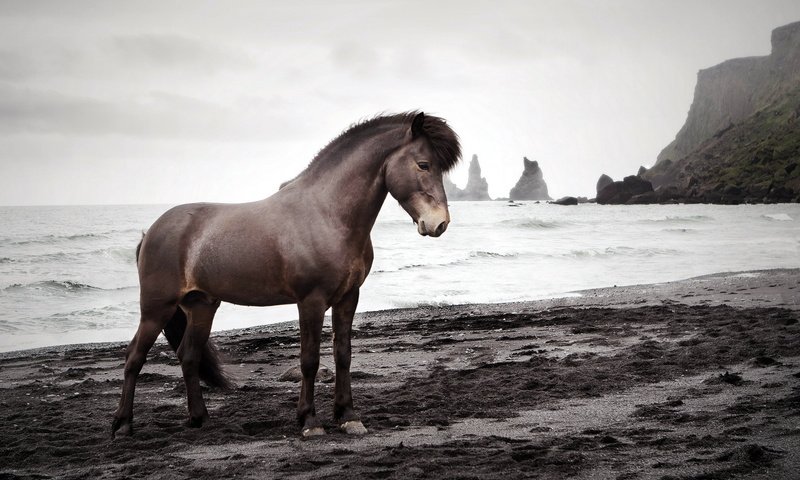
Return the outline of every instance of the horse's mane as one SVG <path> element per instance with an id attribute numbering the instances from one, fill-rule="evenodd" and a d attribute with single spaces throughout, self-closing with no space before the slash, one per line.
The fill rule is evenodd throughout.
<path id="1" fill-rule="evenodd" d="M 457 135 L 443 119 L 435 116 L 425 115 L 422 127 L 423 133 L 428 140 L 440 169 L 445 173 L 452 169 L 459 161 L 461 154 L 460 143 Z M 400 125 L 406 125 L 410 126 L 415 117 L 422 112 L 416 111 L 410 111 L 403 113 L 377 116 L 352 125 L 326 145 L 314 158 L 309 164 L 309 168 L 321 162 L 335 150 L 340 148 L 352 141 L 375 129 L 388 128 Z"/>

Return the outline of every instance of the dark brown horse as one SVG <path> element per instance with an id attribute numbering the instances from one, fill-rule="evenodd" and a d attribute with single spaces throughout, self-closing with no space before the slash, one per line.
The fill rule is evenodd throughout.
<path id="1" fill-rule="evenodd" d="M 325 434 L 314 407 L 314 382 L 319 364 L 320 339 L 324 312 L 333 307 L 334 357 L 336 367 L 334 417 L 348 434 L 367 433 L 353 408 L 350 371 L 352 322 L 361 286 L 372 267 L 373 255 L 370 232 L 388 192 L 396 199 L 416 223 L 419 234 L 437 237 L 445 231 L 450 219 L 441 177 L 461 158 L 458 137 L 443 119 L 414 112 L 380 117 L 355 125 L 326 146 L 303 172 L 270 197 L 260 201 L 241 204 L 192 204 L 175 207 L 160 217 L 144 236 L 137 252 L 140 287 L 141 323 L 127 350 L 121 401 L 113 419 L 112 434 L 132 434 L 133 402 L 136 381 L 147 354 L 162 330 L 179 357 L 187 390 L 189 426 L 198 427 L 209 417 L 200 388 L 200 379 L 213 386 L 230 387 L 209 337 L 214 314 L 222 301 L 241 305 L 262 306 L 297 303 L 299 312 L 302 382 L 297 412 L 304 436 Z"/>

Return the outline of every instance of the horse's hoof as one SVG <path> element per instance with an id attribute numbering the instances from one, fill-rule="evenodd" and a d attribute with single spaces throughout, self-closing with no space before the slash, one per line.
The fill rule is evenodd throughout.
<path id="1" fill-rule="evenodd" d="M 302 437 L 306 438 L 325 435 L 325 431 L 323 427 L 319 426 L 314 427 L 304 428 L 302 431 Z"/>
<path id="2" fill-rule="evenodd" d="M 200 428 L 203 424 L 209 420 L 208 414 L 203 416 L 195 417 L 191 417 L 186 421 L 185 425 L 190 428 Z"/>
<path id="3" fill-rule="evenodd" d="M 340 425 L 340 429 L 345 433 L 349 435 L 364 435 L 368 433 L 367 429 L 364 426 L 361 421 L 357 420 L 351 420 L 345 422 Z"/>
<path id="4" fill-rule="evenodd" d="M 132 436 L 133 432 L 132 423 L 129 421 L 124 421 L 120 419 L 114 419 L 112 426 L 112 439 L 123 437 L 128 437 Z"/>

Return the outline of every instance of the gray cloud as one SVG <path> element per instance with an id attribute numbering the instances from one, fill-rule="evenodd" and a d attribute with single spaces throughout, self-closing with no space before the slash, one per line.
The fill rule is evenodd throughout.
<path id="1" fill-rule="evenodd" d="M 163 34 L 157 35 L 150 34 L 146 35 L 135 35 L 117 36 L 110 41 L 110 53 L 121 63 L 131 62 L 140 68 L 150 68 L 162 70 L 187 70 L 210 74 L 229 69 L 253 68 L 254 63 L 246 53 L 239 49 L 216 43 L 205 42 L 191 37 L 169 34 Z"/>
<path id="2" fill-rule="evenodd" d="M 0 79 L 14 81 L 19 81 L 28 78 L 36 73 L 36 70 L 31 62 L 27 61 L 25 57 L 19 53 L 7 50 L 0 50 Z"/>
<path id="3" fill-rule="evenodd" d="M 246 102 L 271 106 L 263 109 L 243 109 L 167 92 L 154 92 L 132 98 L 101 99 L 0 84 L 0 132 L 4 134 L 37 133 L 55 133 L 71 135 L 122 135 L 168 139 L 192 139 L 200 141 L 264 141 L 297 136 L 301 119 L 299 115 L 278 107 L 282 102 L 250 97 Z"/>

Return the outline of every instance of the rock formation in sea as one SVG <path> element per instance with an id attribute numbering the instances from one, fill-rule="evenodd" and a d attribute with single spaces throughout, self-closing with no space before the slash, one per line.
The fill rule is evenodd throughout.
<path id="1" fill-rule="evenodd" d="M 800 21 L 774 29 L 771 39 L 771 55 L 733 59 L 699 72 L 693 100 L 685 123 L 671 143 L 659 154 L 656 164 L 648 170 L 640 169 L 639 175 L 653 184 L 656 201 L 675 201 L 721 203 L 800 201 L 800 110 Z"/>
<path id="2" fill-rule="evenodd" d="M 523 159 L 524 169 L 520 178 L 516 184 L 511 190 L 509 196 L 510 200 L 551 200 L 548 191 L 546 183 L 543 178 L 543 173 L 537 161 L 532 161 L 524 157 Z"/>
<path id="3" fill-rule="evenodd" d="M 599 204 L 621 204 L 652 203 L 655 201 L 653 188 L 650 182 L 642 179 L 638 176 L 627 176 L 622 181 L 618 181 L 608 184 L 601 190 L 597 194 L 596 202 Z"/>
<path id="4" fill-rule="evenodd" d="M 606 174 L 602 174 L 598 180 L 596 184 L 596 194 L 599 194 L 600 191 L 608 185 L 614 182 L 612 178 Z"/>
<path id="5" fill-rule="evenodd" d="M 469 175 L 467 185 L 463 190 L 459 188 L 447 177 L 444 178 L 444 185 L 446 194 L 449 200 L 491 200 L 488 191 L 488 183 L 485 178 L 481 176 L 481 169 L 477 155 L 473 155 L 469 168 Z"/>
<path id="6" fill-rule="evenodd" d="M 579 201 L 580 200 L 576 197 L 570 196 L 565 196 L 551 202 L 550 203 L 554 204 L 567 206 L 574 205 L 578 205 Z"/>
<path id="7" fill-rule="evenodd" d="M 450 179 L 449 175 L 445 175 L 443 178 L 443 184 L 445 191 L 448 200 L 456 200 L 459 195 L 461 194 L 462 190 L 458 188 L 456 184 Z"/>

